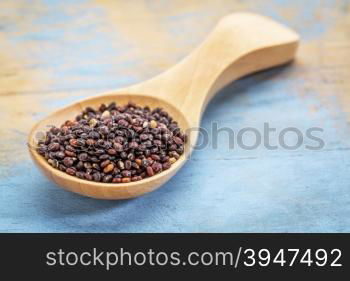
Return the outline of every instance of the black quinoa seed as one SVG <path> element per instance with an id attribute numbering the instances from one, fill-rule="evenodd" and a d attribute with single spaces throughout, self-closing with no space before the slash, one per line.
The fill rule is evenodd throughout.
<path id="1" fill-rule="evenodd" d="M 72 121 L 67 121 L 59 127 L 52 127 L 46 133 L 45 139 L 38 142 L 37 152 L 44 157 L 51 166 L 78 178 L 90 181 L 119 184 L 138 181 L 155 175 L 170 168 L 173 163 L 183 154 L 187 137 L 181 130 L 178 125 L 167 112 L 160 108 L 151 109 L 147 106 L 141 107 L 132 103 L 122 106 L 117 106 L 114 102 L 108 105 L 103 104 L 97 109 L 88 107 Z"/>

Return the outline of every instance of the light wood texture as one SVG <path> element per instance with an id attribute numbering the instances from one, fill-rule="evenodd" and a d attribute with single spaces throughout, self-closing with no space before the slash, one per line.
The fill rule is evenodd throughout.
<path id="1" fill-rule="evenodd" d="M 38 132 L 42 132 L 52 125 L 58 126 L 67 120 L 73 118 L 87 106 L 95 106 L 113 101 L 122 104 L 132 101 L 141 105 L 148 105 L 152 108 L 159 106 L 165 108 L 174 119 L 178 121 L 181 128 L 188 132 L 191 128 L 199 126 L 201 116 L 206 106 L 215 93 L 230 82 L 245 75 L 286 63 L 293 59 L 297 49 L 299 38 L 294 31 L 268 18 L 259 15 L 247 13 L 234 13 L 223 18 L 203 43 L 188 56 L 179 63 L 167 71 L 143 83 L 99 95 L 95 97 L 86 99 L 66 107 L 50 115 L 35 125 L 29 135 L 30 148 L 35 146 L 35 137 Z M 124 184 L 110 184 L 90 182 L 73 177 L 53 168 L 33 149 L 29 149 L 33 160 L 48 178 L 67 190 L 94 198 L 105 199 L 122 199 L 136 197 L 151 191 L 159 187 L 171 178 L 183 165 L 190 154 L 193 146 L 196 142 L 198 131 L 192 131 L 189 136 L 189 140 L 185 148 L 185 152 L 175 164 L 168 170 L 154 176 L 141 181 Z M 167 93 L 166 100 L 163 93 Z"/>

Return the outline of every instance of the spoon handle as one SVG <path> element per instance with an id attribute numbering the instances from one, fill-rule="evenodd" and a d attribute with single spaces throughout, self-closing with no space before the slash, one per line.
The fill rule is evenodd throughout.
<path id="1" fill-rule="evenodd" d="M 299 37 L 294 31 L 266 17 L 249 13 L 235 13 L 222 18 L 214 29 L 202 43 L 193 52 L 167 71 L 136 87 L 144 94 L 161 97 L 174 105 L 187 116 L 188 120 L 193 124 L 198 124 L 206 105 L 216 92 L 230 82 L 241 77 L 251 73 L 283 64 L 293 59 L 297 49 Z"/>

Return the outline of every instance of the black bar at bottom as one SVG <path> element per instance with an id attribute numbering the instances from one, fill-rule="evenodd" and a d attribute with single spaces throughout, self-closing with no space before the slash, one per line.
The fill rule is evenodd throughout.
<path id="1" fill-rule="evenodd" d="M 2 275 L 8 273 L 12 276 L 18 274 L 27 276 L 55 275 L 65 273 L 91 276 L 95 275 L 100 277 L 104 274 L 109 274 L 113 276 L 128 276 L 135 274 L 151 272 L 164 273 L 193 272 L 198 274 L 223 273 L 233 277 L 248 274 L 253 274 L 260 278 L 266 274 L 273 276 L 289 276 L 296 275 L 305 276 L 340 277 L 349 272 L 350 259 L 349 254 L 350 234 L 0 234 L 0 266 Z"/>

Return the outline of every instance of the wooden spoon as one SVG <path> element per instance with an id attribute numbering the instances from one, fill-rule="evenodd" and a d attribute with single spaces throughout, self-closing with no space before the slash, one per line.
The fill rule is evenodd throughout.
<path id="1" fill-rule="evenodd" d="M 29 151 L 34 162 L 50 180 L 70 191 L 91 197 L 103 199 L 120 199 L 136 197 L 156 189 L 170 179 L 184 164 L 197 140 L 198 130 L 191 130 L 185 149 L 185 153 L 169 169 L 149 178 L 140 181 L 123 184 L 99 183 L 79 179 L 53 168 L 32 148 L 36 146 L 35 136 L 39 132 L 46 132 L 51 125 L 59 126 L 67 120 L 74 119 L 86 106 L 97 107 L 102 103 L 116 102 L 121 105 L 131 101 L 142 106 L 162 107 L 177 121 L 182 129 L 186 131 L 199 126 L 202 114 L 208 102 L 216 92 L 231 81 L 251 73 L 283 64 L 293 59 L 298 45 L 299 37 L 294 31 L 266 17 L 249 13 L 236 13 L 224 17 L 200 46 L 180 62 L 165 72 L 145 82 L 82 100 L 55 112 L 36 124 L 32 129 L 29 135 Z"/>

